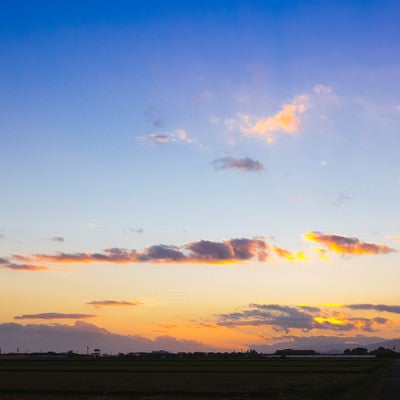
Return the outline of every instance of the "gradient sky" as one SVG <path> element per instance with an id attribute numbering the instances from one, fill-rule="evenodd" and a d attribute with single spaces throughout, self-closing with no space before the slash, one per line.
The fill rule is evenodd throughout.
<path id="1" fill-rule="evenodd" d="M 0 328 L 38 325 L 63 329 L 82 326 L 102 328 L 119 335 L 136 335 L 152 340 L 164 337 L 213 349 L 239 349 L 273 343 L 283 338 L 332 336 L 393 338 L 400 336 L 399 252 L 400 157 L 400 50 L 398 45 L 400 9 L 398 1 L 151 1 L 3 1 L 0 14 L 0 161 L 1 193 L 0 258 L 1 299 Z M 14 351 L 11 347 L 3 337 L 2 349 Z"/>

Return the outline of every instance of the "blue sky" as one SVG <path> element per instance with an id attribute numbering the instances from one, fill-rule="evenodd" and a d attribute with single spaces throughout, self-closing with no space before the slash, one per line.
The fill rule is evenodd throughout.
<path id="1" fill-rule="evenodd" d="M 88 302 L 114 299 L 139 301 L 141 305 L 130 309 L 130 318 L 138 318 L 143 328 L 121 322 L 127 317 L 117 306 L 110 315 L 100 315 L 94 323 L 117 333 L 155 337 L 155 326 L 165 319 L 176 321 L 164 333 L 183 340 L 194 338 L 188 321 L 208 320 L 217 333 L 204 335 L 216 346 L 229 336 L 235 349 L 256 335 L 251 326 L 220 332 L 216 317 L 251 304 L 280 304 L 369 303 L 400 304 L 393 277 L 397 276 L 399 226 L 397 218 L 400 190 L 399 133 L 400 121 L 398 26 L 399 4 L 391 1 L 115 1 L 51 2 L 3 1 L 0 19 L 0 164 L 2 221 L 0 227 L 4 282 L 9 283 L 12 306 L 0 322 L 9 323 L 16 316 L 48 313 L 83 314 Z M 232 239 L 264 240 L 273 259 L 261 262 L 256 257 L 224 259 L 232 265 L 208 265 L 213 249 L 202 240 L 232 247 Z M 89 265 L 82 257 L 74 263 L 37 255 L 101 254 L 109 248 L 134 249 L 139 253 L 126 265 Z M 185 267 L 167 258 L 142 259 L 157 245 L 173 246 L 184 254 Z M 374 334 L 392 337 L 397 318 L 375 327 Z M 24 262 L 47 267 L 35 272 L 14 267 Z M 277 288 L 285 282 L 294 291 L 285 298 Z M 24 287 L 23 300 L 10 289 L 16 285 Z M 50 304 L 44 292 L 47 284 L 54 288 Z M 33 281 L 44 294 L 34 301 Z M 304 235 L 308 232 L 320 232 L 312 244 Z M 65 302 L 70 284 L 80 288 Z M 345 282 L 361 282 L 356 294 Z M 266 282 L 272 287 L 264 297 L 263 293 Z M 378 309 L 369 308 L 369 319 Z M 247 241 L 251 253 L 255 242 Z M 130 292 L 127 282 L 136 282 Z M 227 284 L 221 296 L 221 281 Z M 287 250 L 286 256 L 275 247 Z"/>

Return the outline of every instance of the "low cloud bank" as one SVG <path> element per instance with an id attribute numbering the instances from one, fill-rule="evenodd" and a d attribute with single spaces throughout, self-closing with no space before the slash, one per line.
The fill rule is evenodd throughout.
<path id="1" fill-rule="evenodd" d="M 189 351 L 208 351 L 213 350 L 212 346 L 208 346 L 200 342 L 175 338 L 170 336 L 161 336 L 154 339 L 149 339 L 145 337 L 136 335 L 121 335 L 109 332 L 108 330 L 101 328 L 83 321 L 77 321 L 74 325 L 52 324 L 32 324 L 24 325 L 16 323 L 6 323 L 0 324 L 0 342 L 3 353 L 20 351 L 21 352 L 45 352 L 49 351 L 62 352 L 72 351 L 84 354 L 88 346 L 90 351 L 98 347 L 103 353 L 114 354 L 121 352 L 125 353 L 132 352 L 147 352 L 160 350 L 164 350 L 172 352 Z"/>

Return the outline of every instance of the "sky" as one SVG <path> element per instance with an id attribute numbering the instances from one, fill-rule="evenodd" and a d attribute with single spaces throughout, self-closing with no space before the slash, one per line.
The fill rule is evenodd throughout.
<path id="1" fill-rule="evenodd" d="M 400 51 L 398 46 L 400 5 L 397 1 L 259 1 L 255 0 L 175 1 L 44 1 L 2 0 L 0 18 L 0 176 L 1 180 L 0 265 L 1 292 L 0 341 L 1 351 L 78 350 L 100 346 L 104 352 L 166 350 L 246 350 L 283 342 L 310 346 L 325 338 L 350 345 L 400 337 L 399 263 L 400 229 L 398 214 L 400 199 Z"/>

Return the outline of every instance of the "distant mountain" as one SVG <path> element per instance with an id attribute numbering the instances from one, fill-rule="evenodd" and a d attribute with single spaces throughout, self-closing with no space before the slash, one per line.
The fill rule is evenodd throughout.
<path id="1" fill-rule="evenodd" d="M 362 336 L 348 337 L 322 336 L 300 337 L 290 337 L 289 340 L 278 342 L 272 345 L 251 345 L 251 348 L 259 352 L 270 354 L 275 352 L 276 350 L 289 348 L 294 349 L 312 349 L 323 354 L 341 354 L 345 349 L 359 347 L 364 347 L 370 350 L 374 350 L 380 346 L 387 348 L 393 348 L 394 344 L 400 351 L 400 339 L 392 340 L 385 340 L 384 338 L 373 336 L 375 337 Z"/>
<path id="2" fill-rule="evenodd" d="M 380 347 L 383 347 L 389 349 L 394 350 L 398 352 L 400 351 L 400 338 L 398 339 L 386 340 L 381 342 L 370 344 L 364 347 L 366 347 L 369 351 L 374 350 Z"/>

